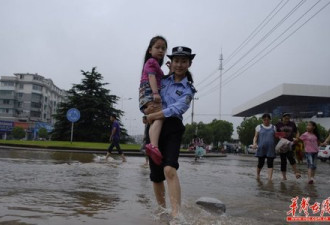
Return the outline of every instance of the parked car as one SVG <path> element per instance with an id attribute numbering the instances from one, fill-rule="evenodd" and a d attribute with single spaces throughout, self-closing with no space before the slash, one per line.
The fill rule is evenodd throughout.
<path id="1" fill-rule="evenodd" d="M 327 161 L 325 160 L 330 160 L 330 145 L 325 146 L 327 147 L 320 147 L 318 154 L 318 158 L 323 162 Z"/>
<path id="2" fill-rule="evenodd" d="M 257 148 L 255 149 L 254 150 L 253 145 L 249 145 L 247 149 L 248 154 L 255 154 L 257 152 Z"/>

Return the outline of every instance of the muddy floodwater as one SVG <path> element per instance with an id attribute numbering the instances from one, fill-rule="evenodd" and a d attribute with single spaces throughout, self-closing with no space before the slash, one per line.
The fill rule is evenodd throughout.
<path id="1" fill-rule="evenodd" d="M 73 225 L 84 224 L 99 225 L 128 225 L 133 224 L 154 225 L 163 223 L 157 212 L 157 205 L 155 201 L 149 176 L 149 169 L 142 166 L 144 162 L 144 157 L 127 157 L 127 163 L 121 163 L 119 158 L 111 162 L 105 162 L 104 156 L 91 154 L 20 150 L 0 149 L 0 224 L 25 225 L 39 224 L 56 225 L 64 224 Z M 180 166 L 179 173 L 182 189 L 182 214 L 188 224 L 242 224 L 246 225 L 271 224 L 295 224 L 286 222 L 286 213 L 290 210 L 291 198 L 296 197 L 310 197 L 310 203 L 323 201 L 330 196 L 330 163 L 318 162 L 316 181 L 314 185 L 307 184 L 307 171 L 306 164 L 298 166 L 302 173 L 302 179 L 296 180 L 289 167 L 288 181 L 282 182 L 279 167 L 279 157 L 275 161 L 274 179 L 272 183 L 267 182 L 267 168 L 263 169 L 260 183 L 255 178 L 257 159 L 251 156 L 230 155 L 223 158 L 205 158 L 196 163 L 190 158 L 180 158 Z M 226 204 L 227 209 L 226 214 L 220 216 L 200 208 L 195 202 L 200 197 L 210 197 L 219 199 Z"/>

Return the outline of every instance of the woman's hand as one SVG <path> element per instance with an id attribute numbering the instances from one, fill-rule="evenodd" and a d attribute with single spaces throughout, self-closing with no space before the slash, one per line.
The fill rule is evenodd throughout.
<path id="1" fill-rule="evenodd" d="M 146 119 L 148 124 L 152 124 L 154 120 L 153 118 L 153 114 L 150 114 L 146 116 Z"/>
<path id="2" fill-rule="evenodd" d="M 157 112 L 162 110 L 162 106 L 161 103 L 157 103 L 153 102 L 151 104 L 147 104 L 149 105 L 144 109 L 144 113 L 147 115 L 149 115 L 149 114 Z"/>
<path id="3" fill-rule="evenodd" d="M 159 94 L 158 93 L 153 95 L 153 99 L 155 103 L 161 103 L 161 98 Z"/>
<path id="4" fill-rule="evenodd" d="M 255 149 L 259 148 L 258 147 L 257 144 L 253 144 L 252 148 Z"/>

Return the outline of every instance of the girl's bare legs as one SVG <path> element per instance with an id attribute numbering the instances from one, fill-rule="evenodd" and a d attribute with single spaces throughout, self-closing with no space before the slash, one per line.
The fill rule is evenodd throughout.
<path id="1" fill-rule="evenodd" d="M 158 143 L 161 130 L 163 122 L 163 120 L 156 120 L 150 125 L 149 132 L 150 142 L 153 146 L 158 147 Z"/>
<path id="2" fill-rule="evenodd" d="M 312 174 L 312 169 L 310 168 L 308 168 L 308 180 L 311 180 Z"/>
<path id="3" fill-rule="evenodd" d="M 314 179 L 316 169 L 315 171 L 315 169 L 311 169 L 311 178 Z"/>
<path id="4" fill-rule="evenodd" d="M 179 215 L 179 211 L 181 204 L 181 189 L 179 180 L 176 169 L 170 166 L 166 166 L 164 169 L 164 172 L 168 186 L 169 197 L 171 205 L 172 211 L 172 217 L 174 218 Z"/>
<path id="5" fill-rule="evenodd" d="M 166 208 L 165 193 L 165 189 L 164 182 L 157 183 L 153 182 L 153 184 L 154 194 L 155 194 L 158 205 L 164 208 Z"/>

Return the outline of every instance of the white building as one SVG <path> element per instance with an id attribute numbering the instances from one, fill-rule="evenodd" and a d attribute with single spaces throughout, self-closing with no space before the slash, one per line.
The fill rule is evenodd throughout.
<path id="1" fill-rule="evenodd" d="M 236 107 L 232 112 L 233 116 L 242 117 L 248 117 L 265 113 L 270 113 L 274 116 L 281 117 L 283 112 L 291 113 L 293 118 L 296 120 L 310 120 L 322 124 L 325 128 L 330 129 L 330 85 L 317 85 L 295 84 L 290 84 L 284 83 L 262 94 L 240 106 Z"/>
<path id="2" fill-rule="evenodd" d="M 59 103 L 65 100 L 67 94 L 66 91 L 55 86 L 51 79 L 47 79 L 42 76 L 37 74 L 21 73 L 17 73 L 12 76 L 1 76 L 0 83 L 0 120 L 10 121 L 31 122 L 44 122 L 52 124 L 55 122 L 51 115 L 55 114 Z"/>

